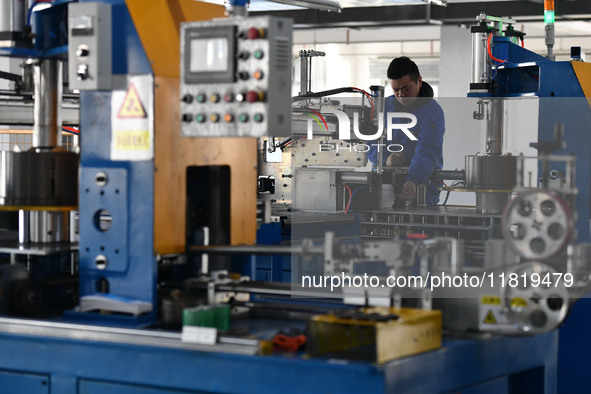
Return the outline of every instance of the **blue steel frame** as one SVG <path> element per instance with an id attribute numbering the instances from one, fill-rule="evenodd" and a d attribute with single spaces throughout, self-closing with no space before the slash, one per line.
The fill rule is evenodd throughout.
<path id="1" fill-rule="evenodd" d="M 186 350 L 13 334 L 0 334 L 0 348 L 11 357 L 0 357 L 0 381 L 5 392 L 79 393 L 157 393 L 187 391 L 236 393 L 313 392 L 442 392 L 462 390 L 467 392 L 554 392 L 556 388 L 556 368 L 557 332 L 529 338 L 509 338 L 493 337 L 488 339 L 446 341 L 443 349 L 394 361 L 382 366 L 347 361 L 234 355 Z M 80 296 L 96 292 L 96 281 L 104 278 L 109 281 L 111 293 L 152 302 L 156 309 L 156 261 L 153 249 L 154 162 L 115 162 L 110 160 L 110 92 L 83 92 L 81 96 L 80 243 Z M 123 0 L 103 1 L 112 5 L 113 23 L 113 73 L 125 75 L 151 74 L 150 66 Z M 100 324 L 135 325 L 155 321 L 155 311 L 143 319 L 122 319 L 91 314 L 80 315 Z M 105 208 L 113 217 L 112 229 L 107 232 L 98 231 L 94 220 L 96 213 Z M 532 370 L 542 371 L 538 386 L 520 386 Z M 110 182 L 101 189 L 94 182 L 94 175 L 100 171 L 107 173 Z M 111 264 L 104 270 L 97 269 L 94 260 L 98 253 L 107 256 Z M 62 45 L 50 50 L 62 51 Z M 36 52 L 41 57 L 48 52 Z"/>
<path id="2" fill-rule="evenodd" d="M 564 139 L 568 149 L 554 153 L 561 154 L 575 153 L 576 158 L 576 184 L 578 191 L 576 198 L 576 209 L 578 214 L 576 222 L 577 242 L 590 242 L 590 227 L 591 175 L 588 170 L 591 166 L 591 138 L 588 132 L 588 126 L 591 122 L 591 110 L 575 73 L 569 61 L 554 62 L 512 43 L 507 37 L 493 37 L 492 51 L 495 58 L 506 61 L 500 65 L 493 77 L 497 87 L 494 93 L 469 93 L 469 97 L 518 97 L 535 96 L 539 97 L 538 130 L 538 141 L 554 141 L 554 125 L 559 122 L 565 125 Z"/>
<path id="3" fill-rule="evenodd" d="M 509 42 L 506 37 L 494 37 L 493 56 L 508 62 L 501 64 L 495 76 L 498 88 L 494 94 L 468 94 L 473 97 L 510 97 L 533 96 L 539 97 L 538 130 L 538 141 L 554 141 L 554 124 L 559 123 L 566 125 L 563 138 L 567 145 L 567 150 L 555 152 L 561 154 L 573 153 L 576 157 L 576 185 L 578 192 L 575 202 L 578 215 L 576 226 L 578 242 L 590 242 L 591 194 L 591 154 L 591 135 L 588 128 L 591 123 L 591 109 L 571 64 L 567 61 L 557 62 L 549 60 Z M 591 299 L 585 298 L 578 300 L 563 326 L 559 330 L 558 393 L 579 393 L 588 392 L 588 370 L 584 367 L 588 362 L 588 355 L 591 351 L 591 341 L 588 334 L 591 329 Z"/>
<path id="4" fill-rule="evenodd" d="M 137 318 L 89 313 L 85 314 L 67 314 L 70 320 L 87 320 L 99 324 L 137 326 L 154 323 L 157 315 L 157 296 L 156 292 L 157 264 L 154 252 L 154 164 L 153 160 L 141 161 L 112 161 L 110 157 L 111 135 L 111 91 L 81 92 L 80 103 L 81 134 L 80 179 L 79 185 L 80 201 L 79 207 L 80 213 L 80 297 L 99 291 L 98 283 L 106 279 L 109 284 L 109 293 L 151 303 L 154 312 Z M 138 75 L 153 74 L 150 65 L 124 0 L 102 1 L 112 5 L 112 54 L 114 75 Z M 111 228 L 105 232 L 99 230 L 95 218 L 102 209 L 108 211 L 112 218 Z M 108 175 L 108 184 L 104 187 L 98 187 L 93 179 L 99 171 Z M 95 260 L 98 255 L 106 256 L 109 262 L 105 270 L 97 268 Z"/>
<path id="5" fill-rule="evenodd" d="M 15 334 L 0 334 L 0 348 L 12 357 L 0 357 L 0 380 L 3 392 L 20 392 L 27 387 L 29 393 L 91 394 L 96 393 L 152 394 L 197 392 L 202 393 L 363 393 L 444 393 L 455 392 L 484 394 L 489 393 L 549 394 L 556 392 L 556 354 L 558 343 L 557 332 L 526 338 L 496 337 L 474 340 L 446 340 L 442 349 L 393 361 L 380 366 L 344 360 L 304 359 L 297 357 L 237 355 L 93 341 L 52 338 Z"/>
<path id="6" fill-rule="evenodd" d="M 156 291 L 157 269 L 153 238 L 154 218 L 154 161 L 110 161 L 111 127 L 111 92 L 95 91 L 80 93 L 80 142 L 81 146 L 79 187 L 80 235 L 79 265 L 80 271 L 80 296 L 97 293 L 99 281 L 106 280 L 109 284 L 109 293 L 151 303 L 154 311 L 138 318 L 122 316 L 67 312 L 66 317 L 70 320 L 77 321 L 82 320 L 98 324 L 128 326 L 141 326 L 156 322 L 157 312 L 157 296 Z M 152 75 L 152 70 L 124 0 L 101 0 L 112 7 L 112 74 L 121 76 L 134 75 Z M 10 48 L 0 50 L 0 54 L 8 56 L 44 58 L 49 57 L 67 58 L 67 6 L 73 0 L 54 0 L 49 8 L 34 13 L 36 39 L 34 48 Z M 112 218 L 111 230 L 104 232 L 99 230 L 96 218 L 101 210 L 109 211 Z M 109 180 L 105 187 L 98 187 L 94 179 L 98 172 L 106 173 Z M 95 260 L 98 255 L 108 257 L 107 269 L 98 269 Z"/>

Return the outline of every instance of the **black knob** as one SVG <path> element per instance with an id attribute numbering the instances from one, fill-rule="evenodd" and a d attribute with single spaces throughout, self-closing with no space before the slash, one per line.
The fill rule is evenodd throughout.
<path id="1" fill-rule="evenodd" d="M 246 60 L 248 59 L 250 55 L 249 52 L 245 51 L 240 51 L 237 55 L 238 59 L 242 60 Z"/>
<path id="2" fill-rule="evenodd" d="M 237 73 L 239 79 L 242 80 L 248 80 L 249 78 L 249 73 L 245 71 L 242 71 Z"/>
<path id="3" fill-rule="evenodd" d="M 182 97 L 182 101 L 188 104 L 192 102 L 193 100 L 193 96 L 189 94 L 187 94 Z"/>
<path id="4" fill-rule="evenodd" d="M 183 114 L 181 118 L 183 122 L 187 122 L 188 123 L 192 121 L 193 120 L 193 116 L 190 114 Z"/>

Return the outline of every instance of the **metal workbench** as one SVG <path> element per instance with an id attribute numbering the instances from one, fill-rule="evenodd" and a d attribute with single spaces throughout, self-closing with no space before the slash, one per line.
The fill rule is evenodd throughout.
<path id="1" fill-rule="evenodd" d="M 253 348 L 229 343 L 212 349 L 181 344 L 179 334 L 139 330 L 115 329 L 57 323 L 30 323 L 8 319 L 0 319 L 0 385 L 2 393 L 86 393 L 147 393 L 151 394 L 196 392 L 243 393 L 413 393 L 444 393 L 449 392 L 476 393 L 555 393 L 558 332 L 532 337 L 480 337 L 476 339 L 445 339 L 443 348 L 420 355 L 399 359 L 380 366 L 366 363 L 342 360 L 308 359 L 295 356 L 264 356 L 230 353 L 241 347 L 248 354 Z"/>

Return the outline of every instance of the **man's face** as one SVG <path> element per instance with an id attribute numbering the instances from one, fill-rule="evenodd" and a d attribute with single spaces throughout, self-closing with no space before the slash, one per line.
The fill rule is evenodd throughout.
<path id="1" fill-rule="evenodd" d="M 420 89 L 422 85 L 422 77 L 418 78 L 417 82 L 415 82 L 411 79 L 410 75 L 406 75 L 398 79 L 394 79 L 390 80 L 391 86 L 398 101 L 403 105 L 408 105 L 413 103 L 419 95 Z"/>

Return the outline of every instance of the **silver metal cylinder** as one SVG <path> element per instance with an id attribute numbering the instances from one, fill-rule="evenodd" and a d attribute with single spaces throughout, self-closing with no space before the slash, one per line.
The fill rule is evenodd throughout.
<path id="1" fill-rule="evenodd" d="M 483 33 L 472 33 L 472 64 L 471 83 L 490 83 L 491 77 L 491 63 L 488 57 L 486 46 L 487 38 L 487 33 L 481 32 Z"/>
<path id="2" fill-rule="evenodd" d="M 502 154 L 503 150 L 504 105 L 504 99 L 491 99 L 486 107 L 488 110 L 486 114 L 487 127 L 486 136 L 486 141 L 487 145 L 486 150 L 487 154 L 494 155 L 498 155 Z"/>
<path id="3" fill-rule="evenodd" d="M 32 145 L 36 148 L 49 148 L 61 146 L 60 130 L 61 128 L 61 113 L 60 115 L 62 92 L 62 64 L 59 60 L 53 59 L 44 59 L 34 67 L 34 119 L 33 138 Z"/>
<path id="4" fill-rule="evenodd" d="M 46 243 L 69 242 L 69 212 L 53 211 L 30 211 L 29 216 L 29 235 L 31 243 Z"/>
<path id="5" fill-rule="evenodd" d="M 24 30 L 25 20 L 25 8 L 23 0 L 0 0 L 0 33 L 8 33 L 21 32 Z M 4 39 L 0 39 L 0 41 L 4 41 Z"/>
<path id="6" fill-rule="evenodd" d="M 345 173 L 341 173 L 341 182 L 344 183 L 369 183 L 368 179 L 369 179 L 371 173 L 351 173 L 343 172 Z"/>
<path id="7" fill-rule="evenodd" d="M 517 156 L 489 156 L 467 155 L 465 158 L 466 184 L 466 188 L 489 190 L 512 190 L 516 185 L 516 176 Z"/>
<path id="8" fill-rule="evenodd" d="M 553 47 L 555 44 L 555 34 L 554 23 L 549 23 L 545 24 L 545 44 L 547 47 L 547 55 L 546 57 L 550 60 L 554 60 L 555 56 L 553 51 Z"/>
<path id="9" fill-rule="evenodd" d="M 490 214 L 502 213 L 504 209 L 510 199 L 511 193 L 487 192 L 476 192 L 476 210 L 481 213 Z"/>
<path id="10" fill-rule="evenodd" d="M 34 243 L 38 244 L 70 242 L 70 212 L 66 211 L 31 211 L 19 210 L 19 243 L 26 244 Z"/>
<path id="11" fill-rule="evenodd" d="M 19 152 L 1 151 L 0 156 L 0 205 L 19 206 L 27 207 L 32 206 L 77 206 L 77 200 L 78 154 L 63 151 L 55 152 L 46 151 L 36 152 L 32 151 L 26 152 Z"/>

